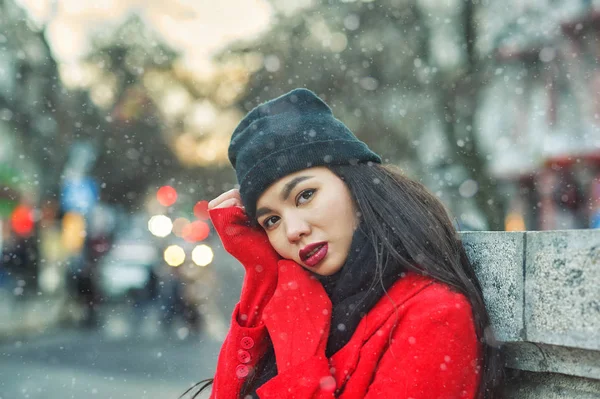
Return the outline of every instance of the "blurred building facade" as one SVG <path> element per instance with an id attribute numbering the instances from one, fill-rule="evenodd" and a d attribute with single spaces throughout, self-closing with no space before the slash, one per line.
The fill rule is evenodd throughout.
<path id="1" fill-rule="evenodd" d="M 483 140 L 491 155 L 489 167 L 509 196 L 505 225 L 507 230 L 536 230 L 590 228 L 600 228 L 600 45 L 600 2 L 583 0 L 559 3 L 542 0 L 526 2 L 518 1 L 488 4 L 481 16 L 483 26 L 488 27 L 488 34 L 480 37 L 480 46 L 493 57 L 496 65 L 492 80 L 485 92 L 484 101 L 477 116 Z"/>
<path id="2" fill-rule="evenodd" d="M 0 271 L 3 276 L 3 285 L 12 287 L 17 294 L 27 290 L 37 275 L 37 261 L 32 261 L 39 257 L 37 241 L 39 223 L 48 213 L 35 212 L 39 204 L 44 183 L 41 173 L 41 164 L 32 151 L 31 143 L 35 141 L 43 142 L 43 138 L 54 134 L 57 126 L 54 116 L 46 110 L 48 105 L 45 101 L 48 91 L 57 85 L 56 71 L 48 61 L 50 53 L 40 33 L 33 30 L 27 23 L 27 17 L 23 10 L 10 0 L 2 0 L 0 4 L 0 76 L 0 188 L 0 221 L 1 231 L 0 248 L 3 254 L 0 264 Z"/>
<path id="3" fill-rule="evenodd" d="M 42 293 L 53 295 L 65 295 L 68 264 L 82 254 L 87 224 L 83 215 L 69 214 L 62 201 L 63 193 L 62 182 L 70 176 L 66 167 L 83 127 L 80 120 L 94 111 L 94 104 L 80 97 L 81 93 L 70 92 L 62 85 L 57 65 L 45 36 L 44 28 L 33 23 L 23 8 L 12 0 L 0 0 L 0 232 L 0 288 L 14 297 L 36 296 Z"/>

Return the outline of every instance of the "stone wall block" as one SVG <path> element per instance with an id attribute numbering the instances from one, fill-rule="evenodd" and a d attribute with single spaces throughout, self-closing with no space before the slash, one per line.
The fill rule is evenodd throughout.
<path id="1" fill-rule="evenodd" d="M 524 290 L 523 284 L 524 250 L 524 233 L 518 232 L 462 232 L 461 237 L 466 251 L 480 281 L 493 328 L 497 339 L 504 342 L 515 342 L 522 341 L 524 326 L 523 316 Z"/>
<path id="2" fill-rule="evenodd" d="M 526 341 L 594 350 L 600 350 L 600 230 L 570 230 L 560 231 L 526 232 L 525 311 Z"/>

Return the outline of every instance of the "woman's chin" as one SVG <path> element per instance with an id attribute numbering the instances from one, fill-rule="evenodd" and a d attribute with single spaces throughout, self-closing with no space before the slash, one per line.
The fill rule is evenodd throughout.
<path id="1" fill-rule="evenodd" d="M 340 270 L 341 266 L 337 265 L 338 264 L 333 264 L 330 262 L 324 262 L 321 264 L 319 264 L 314 267 L 303 266 L 307 269 L 313 272 L 322 276 L 327 276 L 335 274 L 336 272 Z"/>

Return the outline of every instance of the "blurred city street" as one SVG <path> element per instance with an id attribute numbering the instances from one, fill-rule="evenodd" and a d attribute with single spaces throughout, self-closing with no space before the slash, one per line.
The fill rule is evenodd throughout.
<path id="1" fill-rule="evenodd" d="M 140 325 L 136 325 L 125 309 L 120 308 L 102 314 L 103 324 L 101 328 L 91 331 L 68 328 L 52 330 L 44 335 L 5 342 L 0 345 L 0 399 L 37 398 L 53 399 L 95 397 L 101 398 L 176 399 L 192 384 L 213 375 L 215 362 L 221 342 L 207 328 L 197 334 L 190 333 L 182 324 L 176 325 L 167 333 L 156 327 L 157 312 L 151 312 L 146 320 Z"/>
<path id="2" fill-rule="evenodd" d="M 149 399 L 176 399 L 195 383 L 213 376 L 220 345 L 225 337 L 231 311 L 237 300 L 243 268 L 217 244 L 213 246 L 218 260 L 213 269 L 217 281 L 228 283 L 223 289 L 213 283 L 210 293 L 196 285 L 192 285 L 196 291 L 208 296 L 198 308 L 198 319 L 186 318 L 182 309 L 169 307 L 172 297 L 162 287 L 157 297 L 144 303 L 128 297 L 120 297 L 96 307 L 93 326 L 87 324 L 83 307 L 71 298 L 34 300 L 20 297 L 2 296 L 0 300 L 0 399 L 37 398 L 51 399 L 95 397 L 110 399 L 124 398 Z M 161 287 L 165 286 L 166 276 L 162 276 L 158 282 Z"/>

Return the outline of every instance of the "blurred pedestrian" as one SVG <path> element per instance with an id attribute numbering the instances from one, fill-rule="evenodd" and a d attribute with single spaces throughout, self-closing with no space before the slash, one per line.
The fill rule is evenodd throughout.
<path id="1" fill-rule="evenodd" d="M 77 293 L 77 300 L 83 310 L 84 314 L 81 323 L 84 328 L 95 328 L 98 324 L 98 294 L 97 284 L 94 271 L 95 269 L 91 263 L 86 263 L 77 273 L 75 276 L 75 282 Z"/>
<path id="2" fill-rule="evenodd" d="M 164 332 L 170 332 L 176 319 L 183 317 L 184 312 L 186 307 L 184 301 L 184 286 L 178 268 L 170 268 L 170 270 L 162 275 L 160 292 L 161 304 L 161 324 Z"/>
<path id="3" fill-rule="evenodd" d="M 134 311 L 134 317 L 135 327 L 137 327 L 140 332 L 142 332 L 151 313 L 155 302 L 159 296 L 159 283 L 157 274 L 151 266 L 146 269 L 147 277 L 142 287 L 136 287 L 131 290 L 131 295 Z"/>
<path id="4" fill-rule="evenodd" d="M 502 376 L 501 359 L 490 327 L 481 289 L 458 235 L 442 203 L 423 186 L 388 166 L 335 117 L 329 107 L 310 90 L 298 89 L 251 110 L 234 131 L 228 152 L 241 188 L 228 191 L 209 203 L 210 215 L 225 249 L 238 259 L 246 270 L 241 296 L 232 316 L 231 326 L 220 353 L 212 386 L 212 398 L 485 398 L 496 398 Z"/>

